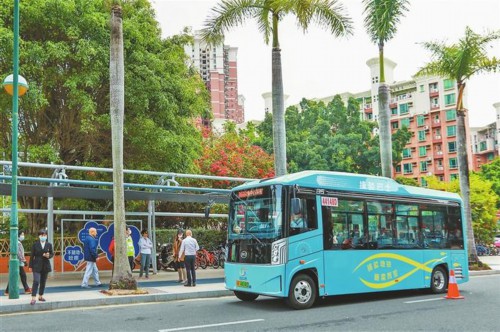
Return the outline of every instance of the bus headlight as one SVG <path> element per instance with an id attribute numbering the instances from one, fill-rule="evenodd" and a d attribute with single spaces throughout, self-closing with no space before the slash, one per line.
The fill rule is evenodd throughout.
<path id="1" fill-rule="evenodd" d="M 276 265 L 283 264 L 287 262 L 287 239 L 282 239 L 272 243 L 271 248 L 271 263 L 272 265 Z"/>

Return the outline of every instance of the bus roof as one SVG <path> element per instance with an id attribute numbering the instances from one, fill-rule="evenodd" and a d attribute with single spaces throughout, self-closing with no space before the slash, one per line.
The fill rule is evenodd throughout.
<path id="1" fill-rule="evenodd" d="M 296 185 L 307 188 L 319 188 L 329 190 L 337 190 L 380 195 L 399 196 L 429 198 L 450 200 L 461 202 L 459 194 L 405 185 L 400 184 L 393 179 L 382 177 L 369 175 L 327 171 L 303 171 L 274 178 L 252 181 L 233 188 L 234 191 L 276 184 L 291 185 Z"/>

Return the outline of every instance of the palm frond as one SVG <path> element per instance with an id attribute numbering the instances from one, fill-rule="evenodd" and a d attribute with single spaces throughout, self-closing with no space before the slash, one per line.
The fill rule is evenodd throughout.
<path id="1" fill-rule="evenodd" d="M 326 29 L 329 29 L 332 34 L 337 37 L 351 35 L 353 34 L 353 24 L 352 20 L 345 12 L 345 8 L 336 0 L 320 0 L 316 1 L 311 1 L 311 8 L 308 13 L 310 18 L 307 21 L 308 25 L 311 19 L 319 26 Z"/>
<path id="2" fill-rule="evenodd" d="M 384 43 L 393 38 L 400 23 L 400 18 L 404 16 L 409 9 L 409 0 L 363 0 L 365 7 L 363 13 L 365 15 L 364 24 L 366 30 L 373 43 L 383 42 Z"/>
<path id="3" fill-rule="evenodd" d="M 246 19 L 255 17 L 258 9 L 258 3 L 261 1 L 251 0 L 222 0 L 221 2 L 211 9 L 210 15 L 205 22 L 201 33 L 202 39 L 209 44 L 213 44 L 221 42 L 226 31 L 233 27 L 241 25 Z"/>

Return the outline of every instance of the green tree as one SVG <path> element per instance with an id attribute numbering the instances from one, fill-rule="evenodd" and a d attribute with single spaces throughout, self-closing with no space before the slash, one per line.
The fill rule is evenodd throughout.
<path id="1" fill-rule="evenodd" d="M 408 9 L 409 0 L 363 0 L 365 7 L 364 12 L 365 16 L 364 23 L 366 30 L 372 41 L 378 45 L 379 53 L 379 65 L 380 69 L 378 95 L 380 149 L 380 153 L 382 169 L 382 176 L 392 178 L 392 159 L 391 132 L 390 119 L 391 115 L 389 107 L 390 94 L 389 85 L 385 82 L 384 59 L 384 47 L 385 43 L 393 38 L 400 23 L 400 19 Z"/>
<path id="2" fill-rule="evenodd" d="M 287 152 L 290 171 L 295 172 L 310 169 L 340 171 L 370 174 L 380 174 L 380 161 L 378 136 L 373 137 L 372 133 L 377 123 L 361 120 L 359 113 L 359 103 L 354 99 L 349 99 L 346 106 L 340 96 L 335 96 L 333 100 L 326 105 L 322 102 L 311 101 L 303 99 L 300 104 L 300 108 L 293 106 L 288 108 L 286 112 L 287 137 L 288 145 Z M 264 121 L 257 127 L 258 133 L 256 143 L 264 148 L 268 152 L 272 151 L 272 115 L 267 113 Z M 411 136 L 407 129 L 397 131 L 393 138 L 398 140 L 393 147 L 401 147 L 400 151 L 394 151 L 395 155 L 401 156 L 402 148 Z"/>
<path id="3" fill-rule="evenodd" d="M 471 185 L 470 197 L 472 224 L 474 232 L 475 240 L 482 243 L 492 243 L 496 230 L 496 207 L 498 200 L 498 196 L 495 195 L 492 189 L 492 183 L 489 181 L 482 178 L 479 174 L 471 173 L 470 177 Z M 450 182 L 444 182 L 440 181 L 435 177 L 426 177 L 429 188 L 448 191 L 457 193 L 461 192 L 459 180 L 454 180 Z"/>
<path id="4" fill-rule="evenodd" d="M 422 45 L 432 53 L 431 61 L 417 72 L 416 76 L 435 75 L 456 81 L 458 93 L 456 108 L 457 116 L 457 132 L 458 164 L 459 170 L 460 186 L 464 203 L 467 223 L 468 247 L 472 259 L 477 262 L 477 254 L 474 241 L 474 231 L 472 226 L 469 170 L 468 163 L 465 118 L 467 111 L 464 106 L 463 101 L 463 96 L 467 81 L 473 75 L 485 72 L 497 72 L 500 68 L 500 60 L 494 57 L 489 58 L 486 52 L 486 47 L 492 42 L 500 38 L 500 31 L 492 32 L 483 35 L 477 34 L 468 27 L 466 27 L 465 36 L 456 43 L 447 45 L 443 42 L 426 42 Z"/>
<path id="5" fill-rule="evenodd" d="M 108 167 L 112 166 L 109 84 L 110 29 L 109 25 L 110 1 L 92 0 L 34 0 L 21 2 L 20 49 L 20 73 L 29 81 L 30 89 L 20 101 L 20 120 L 19 141 L 20 161 Z M 194 162 L 201 153 L 201 135 L 193 124 L 193 118 L 209 109 L 208 94 L 198 73 L 187 66 L 184 45 L 191 41 L 191 37 L 184 34 L 163 39 L 150 2 L 146 0 L 122 2 L 123 13 L 125 96 L 124 147 L 124 164 L 126 168 L 193 173 L 196 169 Z M 0 0 L 0 77 L 4 77 L 12 71 L 12 0 Z M 3 151 L 9 157 L 11 129 L 10 119 L 11 99 L 3 92 L 0 96 L 0 158 Z M 23 197 L 20 204 L 24 208 L 37 208 L 46 206 L 46 198 Z M 34 231 L 46 223 L 46 215 L 29 215 L 30 225 Z M 20 168 L 23 176 L 52 176 L 36 168 Z M 110 177 L 98 175 L 82 175 L 81 178 L 110 181 Z M 106 207 L 105 202 L 99 202 L 101 209 Z M 56 204 L 71 204 L 60 201 Z"/>
<path id="6" fill-rule="evenodd" d="M 492 184 L 492 189 L 496 194 L 500 198 L 500 161 L 500 157 L 496 157 L 491 163 L 482 165 L 479 174 L 482 178 L 491 182 Z M 499 200 L 497 207 L 500 208 L 500 199 Z"/>
<path id="7" fill-rule="evenodd" d="M 329 30 L 333 35 L 338 36 L 350 34 L 352 29 L 350 18 L 343 15 L 343 7 L 334 0 L 224 0 L 212 9 L 212 15 L 207 19 L 203 33 L 204 39 L 210 42 L 220 41 L 224 33 L 232 28 L 241 24 L 246 20 L 252 18 L 256 20 L 260 31 L 263 33 L 265 44 L 272 40 L 272 80 L 273 146 L 275 166 L 275 172 L 277 176 L 287 174 L 286 155 L 286 131 L 282 73 L 281 52 L 279 41 L 279 24 L 288 14 L 296 17 L 298 25 L 306 32 L 311 22 L 315 22 Z"/>

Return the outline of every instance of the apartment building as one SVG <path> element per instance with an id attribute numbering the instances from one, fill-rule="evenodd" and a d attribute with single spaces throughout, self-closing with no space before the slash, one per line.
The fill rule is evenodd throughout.
<path id="1" fill-rule="evenodd" d="M 479 171 L 482 165 L 489 163 L 494 159 L 500 156 L 500 102 L 493 104 L 496 114 L 495 121 L 483 127 L 470 127 L 470 133 L 472 144 L 472 151 L 473 155 L 472 160 L 474 170 Z"/>
<path id="2" fill-rule="evenodd" d="M 200 31 L 195 31 L 193 45 L 185 45 L 185 53 L 189 56 L 194 67 L 198 69 L 203 80 L 207 88 L 210 92 L 212 112 L 216 123 L 222 123 L 227 120 L 231 120 L 237 123 L 244 123 L 244 97 L 238 94 L 237 55 L 238 49 L 221 43 L 217 45 L 208 45 L 202 40 Z"/>
<path id="3" fill-rule="evenodd" d="M 421 185 L 426 186 L 425 176 L 434 175 L 443 181 L 449 181 L 458 177 L 456 104 L 458 92 L 454 81 L 437 77 L 417 77 L 403 81 L 393 81 L 394 70 L 398 64 L 385 58 L 385 70 L 386 82 L 390 85 L 391 97 L 390 103 L 391 117 L 391 126 L 394 131 L 405 126 L 415 134 L 402 153 L 402 162 L 395 167 L 393 176 L 402 176 L 415 179 Z M 378 121 L 378 113 L 379 62 L 378 58 L 372 58 L 367 61 L 371 76 L 371 85 L 370 90 L 354 93 L 346 92 L 339 95 L 345 100 L 351 97 L 356 98 L 360 104 L 360 114 L 365 120 Z M 468 142 L 469 166 L 472 170 L 472 153 L 469 135 Z M 327 102 L 333 99 L 333 95 L 319 100 Z M 468 122 L 468 117 L 466 117 L 466 129 L 469 133 Z M 465 105 L 467 98 L 465 91 L 464 98 Z"/>

